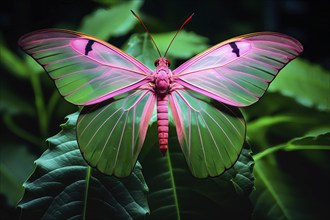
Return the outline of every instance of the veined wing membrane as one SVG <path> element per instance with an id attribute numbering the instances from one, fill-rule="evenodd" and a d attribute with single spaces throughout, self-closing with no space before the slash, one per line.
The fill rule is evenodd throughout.
<path id="1" fill-rule="evenodd" d="M 190 93 L 184 90 L 176 90 L 170 96 L 170 107 L 175 123 L 178 137 L 180 145 L 192 174 L 197 177 L 202 178 L 209 176 L 217 176 L 233 165 L 236 161 L 241 151 L 245 136 L 245 122 L 239 110 L 221 103 L 217 102 L 212 105 L 206 102 L 196 98 Z"/>
<path id="2" fill-rule="evenodd" d="M 279 71 L 289 62 L 300 54 L 303 49 L 302 45 L 296 40 L 286 35 L 277 33 L 261 32 L 240 36 L 221 43 L 198 55 L 183 64 L 173 71 L 174 75 L 177 77 L 176 82 L 190 89 L 214 99 L 233 106 L 247 106 L 252 104 L 258 100 L 264 93 L 268 87 L 269 83 L 273 80 Z"/>
<path id="3" fill-rule="evenodd" d="M 38 62 L 42 65 L 49 75 L 54 81 L 61 95 L 68 101 L 77 105 L 88 105 L 95 104 L 138 87 L 148 82 L 147 77 L 153 74 L 151 70 L 134 58 L 125 53 L 119 49 L 107 43 L 87 35 L 71 31 L 55 29 L 47 29 L 36 31 L 23 36 L 19 41 L 19 45 Z"/>
<path id="4" fill-rule="evenodd" d="M 109 175 L 113 174 L 118 177 L 124 177 L 129 175 L 134 167 L 145 138 L 149 122 L 152 116 L 155 105 L 155 95 L 148 90 L 138 90 L 124 98 L 115 101 L 109 100 L 95 105 L 85 106 L 79 116 L 77 124 L 77 138 L 81 152 L 88 163 L 102 172 Z"/>

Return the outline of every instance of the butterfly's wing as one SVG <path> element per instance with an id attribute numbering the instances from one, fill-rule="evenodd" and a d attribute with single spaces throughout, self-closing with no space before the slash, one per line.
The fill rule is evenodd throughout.
<path id="1" fill-rule="evenodd" d="M 296 40 L 286 35 L 268 32 L 261 32 L 259 33 L 253 33 L 230 39 L 215 46 L 189 60 L 173 71 L 177 82 L 185 87 L 200 93 L 214 99 L 233 106 L 247 106 L 252 104 L 258 100 L 265 92 L 269 84 L 275 77 L 280 70 L 290 61 L 299 55 L 303 49 L 302 45 Z"/>
<path id="2" fill-rule="evenodd" d="M 30 33 L 20 38 L 19 43 L 23 50 L 33 57 L 37 62 L 41 64 L 55 82 L 57 88 L 62 96 L 68 101 L 77 105 L 88 105 L 95 104 L 138 87 L 148 82 L 147 78 L 152 74 L 151 70 L 134 58 L 125 53 L 119 49 L 103 41 L 81 33 L 66 30 L 54 29 L 46 29 Z"/>
<path id="3" fill-rule="evenodd" d="M 245 123 L 239 110 L 226 105 L 239 106 L 245 106 L 253 104 L 264 94 L 269 84 L 286 64 L 300 54 L 303 49 L 300 43 L 294 39 L 282 34 L 265 32 L 245 35 L 231 39 L 217 45 L 189 60 L 173 71 L 175 81 L 180 89 L 172 91 L 170 98 L 171 111 L 175 122 L 179 141 L 187 162 L 193 174 L 197 177 L 215 176 L 220 174 L 226 169 L 232 166 L 238 157 L 243 145 L 245 134 Z M 190 90 L 181 89 L 179 85 L 221 102 L 210 104 L 195 96 Z"/>
<path id="4" fill-rule="evenodd" d="M 96 167 L 100 171 L 109 175 L 114 175 L 118 177 L 124 177 L 129 175 L 134 167 L 145 138 L 149 122 L 152 116 L 155 105 L 155 95 L 149 90 L 137 90 L 124 98 L 115 101 L 111 99 L 95 105 L 85 106 L 79 116 L 77 124 L 77 138 L 81 152 L 86 160 L 92 167 Z"/>
<path id="5" fill-rule="evenodd" d="M 235 163 L 241 151 L 245 136 L 245 123 L 241 113 L 237 108 L 218 102 L 211 104 L 200 99 L 190 92 L 185 90 L 174 90 L 170 96 L 170 107 L 172 115 L 174 119 L 180 145 L 192 174 L 197 177 L 202 178 L 209 176 L 215 176 L 219 175 Z"/>

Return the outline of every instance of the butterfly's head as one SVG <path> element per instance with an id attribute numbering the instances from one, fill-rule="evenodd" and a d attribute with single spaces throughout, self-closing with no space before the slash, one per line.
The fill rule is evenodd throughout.
<path id="1" fill-rule="evenodd" d="M 170 67 L 171 63 L 170 60 L 166 59 L 165 57 L 161 57 L 161 58 L 155 60 L 154 63 L 155 67 L 162 66 L 165 64 L 167 67 Z"/>

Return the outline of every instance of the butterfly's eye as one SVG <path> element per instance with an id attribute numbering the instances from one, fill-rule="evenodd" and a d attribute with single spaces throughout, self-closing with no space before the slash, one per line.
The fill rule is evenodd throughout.
<path id="1" fill-rule="evenodd" d="M 166 60 L 166 64 L 169 68 L 171 64 L 170 60 Z"/>
<path id="2" fill-rule="evenodd" d="M 159 59 L 158 59 L 154 61 L 154 65 L 157 67 L 159 64 Z"/>

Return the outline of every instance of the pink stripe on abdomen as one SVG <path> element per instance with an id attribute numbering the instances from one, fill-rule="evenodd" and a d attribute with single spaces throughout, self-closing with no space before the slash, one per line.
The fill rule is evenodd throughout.
<path id="1" fill-rule="evenodd" d="M 158 132 L 158 136 L 160 148 L 160 150 L 164 157 L 168 147 L 168 129 L 169 131 L 168 124 L 168 100 L 167 95 L 163 95 L 165 96 L 158 96 L 157 99 L 157 116 Z"/>

